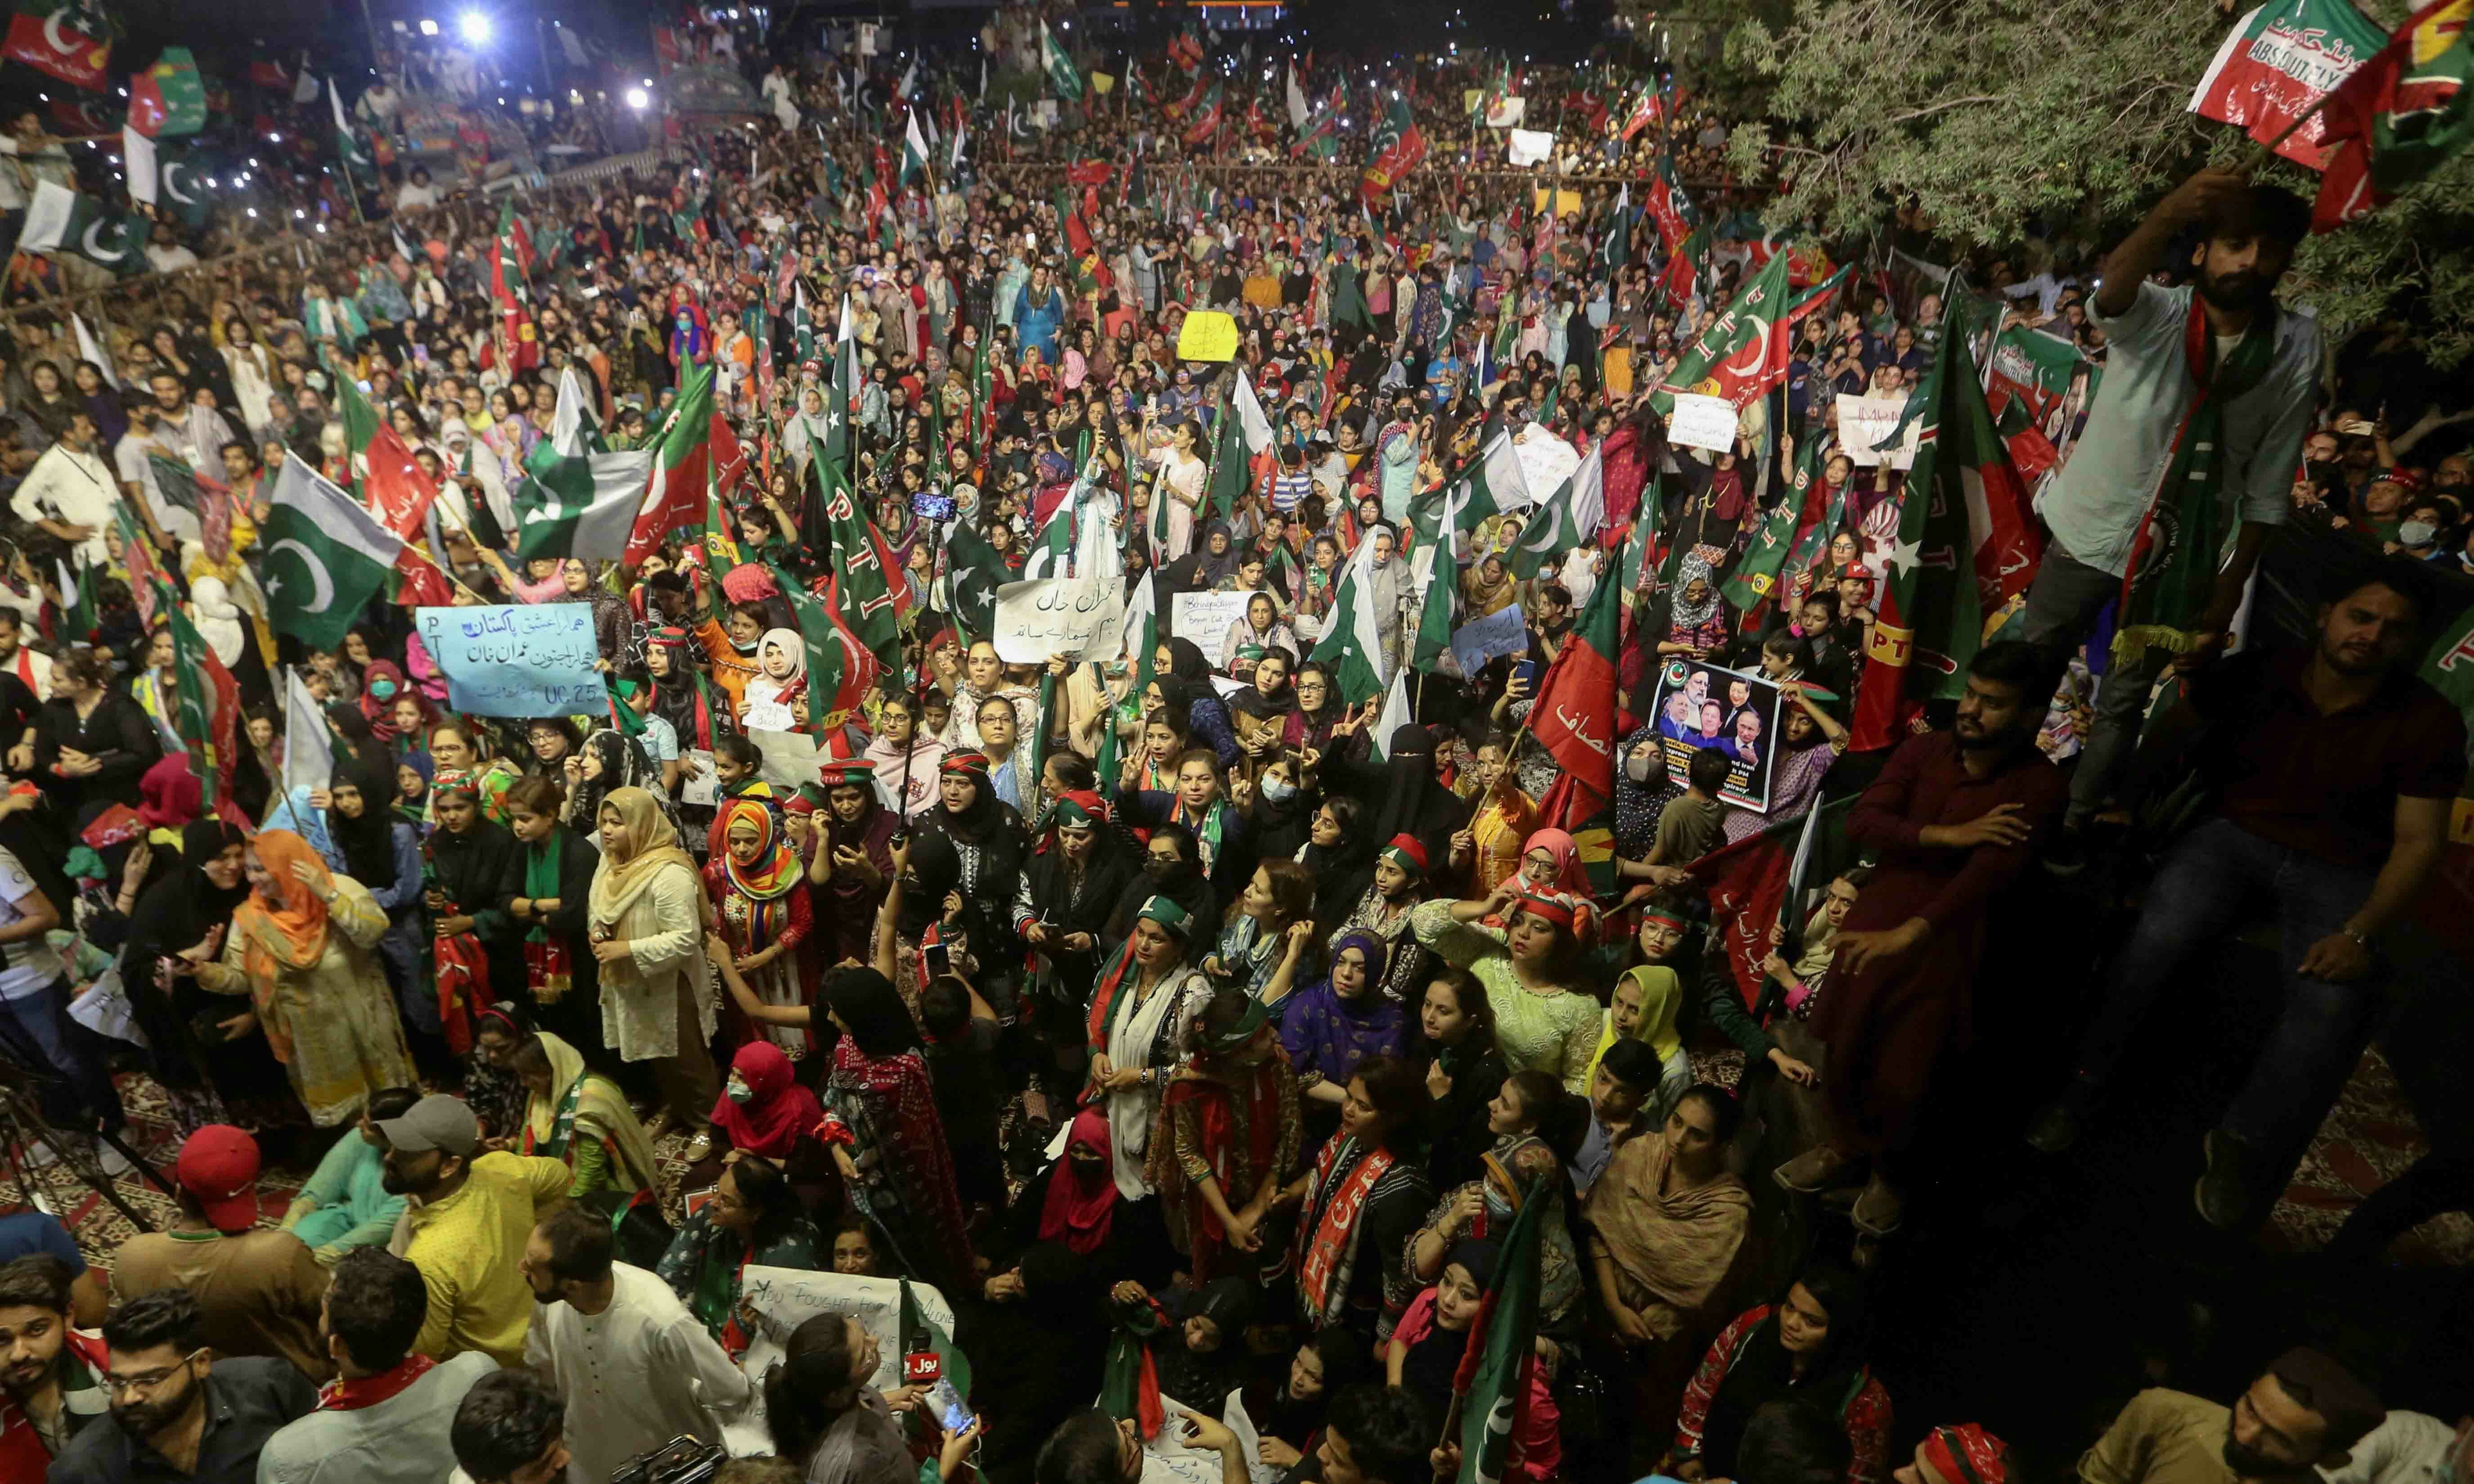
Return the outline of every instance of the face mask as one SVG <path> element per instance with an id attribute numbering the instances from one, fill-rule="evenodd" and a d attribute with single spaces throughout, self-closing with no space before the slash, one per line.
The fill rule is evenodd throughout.
<path id="1" fill-rule="evenodd" d="M 393 682 L 382 678 L 372 680 L 369 686 L 370 693 L 376 699 L 383 701 L 395 695 L 396 687 Z"/>
<path id="2" fill-rule="evenodd" d="M 744 1104 L 751 1099 L 752 1091 L 745 1083 L 735 1077 L 726 1084 L 725 1096 L 735 1103 Z"/>
<path id="3" fill-rule="evenodd" d="M 1637 784 L 1645 784 L 1649 779 L 1651 772 L 1651 758 L 1637 753 L 1626 760 L 1626 773 L 1631 781 Z"/>
<path id="4" fill-rule="evenodd" d="M 1261 780 L 1260 788 L 1265 798 L 1273 803 L 1284 803 L 1295 798 L 1298 792 L 1296 785 L 1282 778 L 1268 776 Z"/>
<path id="5" fill-rule="evenodd" d="M 2399 525 L 2398 539 L 2405 546 L 2419 546 L 2429 543 L 2436 536 L 2436 527 L 2426 521 L 2409 520 Z"/>
<path id="6" fill-rule="evenodd" d="M 1165 880 L 1175 872 L 1179 862 L 1168 860 L 1155 856 L 1147 856 L 1142 869 L 1147 877 L 1155 880 Z"/>

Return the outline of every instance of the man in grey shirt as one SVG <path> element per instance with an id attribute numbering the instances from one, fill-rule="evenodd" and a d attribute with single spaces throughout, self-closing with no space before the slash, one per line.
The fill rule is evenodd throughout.
<path id="1" fill-rule="evenodd" d="M 427 1314 L 427 1288 L 418 1266 L 378 1247 L 349 1250 L 337 1262 L 321 1309 L 321 1329 L 338 1376 L 322 1394 L 319 1409 L 284 1426 L 266 1441 L 258 1461 L 255 1484 L 436 1484 L 456 1466 L 449 1435 L 458 1405 L 479 1377 L 499 1368 L 487 1352 L 471 1350 L 440 1363 L 411 1351 Z"/>
<path id="2" fill-rule="evenodd" d="M 2284 522 L 2302 439 L 2311 419 L 2321 360 L 2321 335 L 2316 319 L 2279 306 L 2272 295 L 2310 222 L 2308 203 L 2234 172 L 2209 169 L 2191 177 L 2159 203 L 2107 258 L 2089 314 L 2110 344 L 2103 381 L 2073 456 L 2038 508 L 2053 538 L 2025 599 L 2023 638 L 2044 652 L 2055 681 L 2108 603 L 2121 596 L 2144 522 L 2172 468 L 2178 436 L 2194 420 L 2202 387 L 2254 330 L 2268 337 L 2265 367 L 2234 387 L 2216 386 L 2215 490 L 2234 533 L 2218 558 L 2213 591 L 2176 654 L 2162 645 L 2117 657 L 2098 692 L 2094 731 L 2078 763 L 2055 860 L 2074 863 L 2075 835 L 2104 802 L 2163 662 L 2195 669 L 2220 654 L 2269 527 Z M 2148 280 L 2191 230 L 2198 237 L 2187 250 L 2196 284 L 2170 289 Z M 2178 491 L 2163 491 L 2157 534 L 2170 541 Z M 2152 578 L 2167 555 L 2161 546 L 2142 569 Z"/>

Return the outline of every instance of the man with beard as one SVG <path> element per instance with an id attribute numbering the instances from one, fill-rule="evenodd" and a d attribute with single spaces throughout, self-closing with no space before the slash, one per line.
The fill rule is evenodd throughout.
<path id="1" fill-rule="evenodd" d="M 755 1387 L 664 1281 L 650 1272 L 614 1260 L 610 1221 L 578 1206 L 565 1205 L 534 1228 L 524 1247 L 521 1272 L 538 1306 L 524 1349 L 526 1368 L 551 1380 L 566 1400 L 573 1478 L 605 1481 L 630 1458 L 684 1434 L 715 1443 L 722 1434 L 716 1413 L 737 1414 L 755 1397 Z"/>
<path id="2" fill-rule="evenodd" d="M 497 1369 L 488 1354 L 470 1351 L 442 1364 L 411 1350 L 426 1316 L 427 1291 L 418 1268 L 376 1246 L 351 1249 L 337 1262 L 321 1309 L 321 1331 L 338 1376 L 320 1391 L 319 1410 L 284 1427 L 267 1442 L 259 1462 L 258 1484 L 435 1484 L 456 1465 L 447 1435 L 460 1401 L 480 1378 Z"/>
<path id="3" fill-rule="evenodd" d="M 2298 1348 L 2282 1354 L 2229 1408 L 2206 1399 L 2164 1388 L 2144 1390 L 2125 1406 L 2106 1433 L 2079 1461 L 2076 1472 L 2083 1484 L 2318 1484 L 2318 1471 L 2344 1467 L 2355 1443 L 2380 1424 L 2386 1414 L 2379 1400 L 2345 1367 L 2318 1351 Z"/>
<path id="4" fill-rule="evenodd" d="M 254 1484 L 260 1452 L 273 1433 L 315 1408 L 317 1392 L 293 1365 L 271 1356 L 218 1359 L 204 1342 L 198 1300 L 186 1290 L 165 1289 L 125 1304 L 103 1327 L 107 1368 L 99 1377 L 109 1405 L 109 1422 L 83 1428 L 50 1467 L 50 1484 L 125 1484 L 143 1479 L 178 1478 L 206 1484 Z"/>
<path id="5" fill-rule="evenodd" d="M 478 1121 L 461 1098 L 432 1093 L 401 1116 L 376 1124 L 387 1144 L 382 1188 L 410 1198 L 400 1238 L 393 1247 L 419 1268 L 427 1289 L 427 1312 L 413 1349 L 440 1361 L 476 1349 L 505 1366 L 519 1366 L 534 1313 L 526 1282 L 519 1269 L 539 1207 L 565 1198 L 574 1177 L 564 1161 L 497 1151 L 479 1155 Z"/>
<path id="6" fill-rule="evenodd" d="M 2029 842 L 2062 807 L 2065 787 L 2058 771 L 2032 745 L 2043 713 L 2041 655 L 2025 643 L 2004 640 L 1980 649 L 1971 662 L 1953 730 L 1909 738 L 1849 812 L 1850 843 L 1880 854 L 1876 873 L 1842 925 L 1829 992 L 1811 1024 L 1827 1046 L 1829 1138 L 1775 1169 L 1777 1183 L 1790 1191 L 1812 1193 L 1848 1182 L 1868 1158 L 1872 1174 L 1851 1215 L 1857 1228 L 1878 1237 L 1897 1229 L 1903 1208 L 1901 1158 L 1914 1142 L 1917 1119 L 1941 1057 L 1969 1040 L 1975 979 L 1986 936 L 1986 904 L 2026 866 Z"/>
<path id="7" fill-rule="evenodd" d="M 2106 605 L 2123 599 L 2115 659 L 2098 694 L 2095 726 L 2074 778 L 2055 870 L 2076 869 L 2076 836 L 2105 800 L 2163 661 L 2188 671 L 2210 662 L 2220 650 L 2269 528 L 2290 517 L 2290 487 L 2313 412 L 2322 361 L 2317 321 L 2284 309 L 2271 297 L 2310 222 L 2309 204 L 2286 191 L 2250 182 L 2243 173 L 2207 168 L 2168 195 L 2105 260 L 2090 317 L 2108 338 L 2105 375 L 2084 430 L 2053 491 L 2038 506 L 2053 537 L 2025 600 L 2022 637 L 2043 653 L 2048 670 L 2035 699 L 2044 703 Z M 2148 280 L 2192 230 L 2199 236 L 2187 250 L 2195 286 L 2170 289 Z"/>
<path id="8" fill-rule="evenodd" d="M 50 1254 L 34 1254 L 0 1266 L 0 1479 L 38 1478 L 75 1435 L 101 1419 L 109 1400 L 97 1378 L 108 1363 L 104 1344 L 73 1330 L 73 1269 Z"/>
<path id="9" fill-rule="evenodd" d="M 2465 726 L 2454 706 L 2413 674 L 2427 600 L 2419 571 L 2400 560 L 2367 580 L 2349 573 L 2333 582 L 2319 610 L 2319 638 L 2310 650 L 2250 650 L 2195 679 L 2187 700 L 2149 730 L 2131 779 L 2156 776 L 2196 737 L 2201 776 L 2222 785 L 2216 817 L 2180 837 L 2154 878 L 2080 1047 L 2071 1087 L 2029 1129 L 2029 1142 L 2051 1153 L 2071 1144 L 2156 996 L 2206 946 L 2245 922 L 2263 899 L 2273 902 L 2284 939 L 2285 1007 L 2244 1088 L 2205 1140 L 2205 1168 L 2195 1196 L 2203 1218 L 2219 1227 L 2245 1226 L 2298 1154 L 2353 1070 L 2389 977 L 2376 940 L 2412 907 L 2445 852 L 2448 817 L 2465 774 Z"/>

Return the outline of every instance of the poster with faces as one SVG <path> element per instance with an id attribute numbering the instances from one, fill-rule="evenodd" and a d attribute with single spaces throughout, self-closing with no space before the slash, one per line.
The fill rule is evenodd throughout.
<path id="1" fill-rule="evenodd" d="M 1722 802 L 1760 812 L 1768 810 L 1774 749 L 1781 732 L 1781 688 L 1758 676 L 1676 657 L 1662 664 L 1653 697 L 1654 730 L 1638 750 L 1656 754 L 1647 759 L 1650 777 L 1662 767 L 1673 788 L 1685 789 L 1693 754 L 1715 748 L 1729 762 L 1727 777 L 1717 795 Z M 1621 760 L 1631 776 L 1640 778 L 1635 757 Z"/>

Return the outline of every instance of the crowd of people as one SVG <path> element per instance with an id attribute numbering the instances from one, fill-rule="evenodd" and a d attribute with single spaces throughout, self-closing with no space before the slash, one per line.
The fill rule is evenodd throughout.
<path id="1" fill-rule="evenodd" d="M 2309 212 L 2280 191 L 2203 170 L 2089 264 L 1975 258 L 1980 283 L 1848 276 L 1802 323 L 1730 449 L 1672 443 L 1660 395 L 1776 246 L 1751 231 L 1669 243 L 1631 209 L 1687 150 L 1714 170 L 1725 125 L 1670 94 L 1634 130 L 1630 92 L 1564 73 L 1534 84 L 1575 159 L 1623 178 L 1559 212 L 1443 157 L 1501 146 L 1482 115 L 1512 83 L 1475 58 L 1426 90 L 1434 154 L 1401 189 L 1361 192 L 1353 164 L 1222 173 L 1227 143 L 1153 115 L 1192 79 L 1183 39 L 1052 129 L 899 170 L 906 102 L 956 132 L 966 65 L 737 53 L 798 118 L 688 129 L 661 169 L 530 199 L 521 335 L 502 284 L 517 254 L 494 203 L 410 201 L 383 235 L 180 279 L 104 367 L 72 327 L 20 316 L 1 384 L 0 743 L 0 1048 L 31 1069 L 50 1134 L 12 1161 L 130 1178 L 129 1078 L 161 1089 L 176 1224 L 98 1252 L 38 1209 L 0 1212 L 0 1477 L 596 1484 L 676 1439 L 765 1443 L 716 1478 L 1069 1484 L 1411 1484 L 1472 1474 L 1455 1400 L 1497 1295 L 1534 1280 L 1535 1351 L 1498 1413 L 1520 1479 L 2001 1484 L 2014 1461 L 1979 1423 L 1908 1417 L 1868 1360 L 1874 1279 L 1967 1055 L 1997 908 L 2070 874 L 2131 869 L 2122 833 L 2184 800 L 2052 1099 L 2016 1135 L 2053 1156 L 2135 1098 L 2113 1075 L 2165 989 L 2266 907 L 2284 940 L 2267 1047 L 2190 1163 L 2205 1223 L 2258 1227 L 2402 984 L 2389 951 L 2432 889 L 2467 764 L 2464 719 L 2413 671 L 2474 569 L 2462 417 L 2416 384 L 2401 330 L 2337 350 L 2276 291 Z M 2075 349 L 2101 378 L 2047 439 L 2038 567 L 1929 703 L 1883 657 L 1929 621 L 1896 606 L 1929 491 L 1839 438 L 1837 394 L 1899 396 L 2014 327 Z M 292 632 L 267 579 L 275 495 L 313 476 L 366 491 L 371 414 L 409 447 L 435 500 L 417 555 L 456 603 L 582 606 L 611 699 L 601 715 L 463 715 L 406 603 L 372 601 L 332 646 Z M 2367 1358 L 2297 1347 L 2230 1402 L 2153 1388 L 2089 1438 L 2087 1484 L 2412 1484 L 2474 1476 L 2467 1425 L 2384 1405 Z M 742 458 L 714 471 L 712 509 L 611 562 L 523 544 L 579 422 L 617 452 L 661 445 L 702 385 Z M 861 1319 L 832 1311 L 787 1327 L 747 1293 L 751 1264 L 934 1285 L 971 1379 L 955 1411 Z M 1085 579 L 1152 613 L 1109 652 L 1019 659 L 966 579 L 976 563 Z M 858 705 L 827 689 L 807 613 L 854 590 L 821 522 L 847 488 L 899 621 Z M 2271 529 L 2304 519 L 2339 532 L 2308 634 L 2239 620 Z M 1772 899 L 1749 960 L 1721 875 L 1809 817 L 1842 826 L 1846 858 Z M 2171 623 L 2101 616 L 2147 568 L 2160 486 L 2188 544 L 2219 541 Z M 1503 457 L 1597 472 L 1595 523 L 1540 556 L 1558 489 L 1459 515 Z M 2341 1241 L 2366 1256 L 2466 1194 L 2448 1150 L 2357 1213 Z M 1567 757 L 1545 745 L 1600 670 L 1611 793 L 1576 813 Z M 1301 92 L 1365 100 L 1408 65 L 1304 60 Z M 1508 641 L 1467 666 L 1425 639 L 1517 610 Z M 205 754 L 217 686 L 182 650 L 191 630 L 232 682 L 229 753 Z M 1236 317 L 1232 362 L 1176 356 L 1197 310 Z M 773 740 L 794 731 L 821 746 L 794 777 Z"/>

